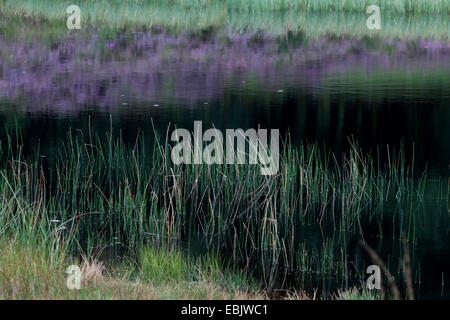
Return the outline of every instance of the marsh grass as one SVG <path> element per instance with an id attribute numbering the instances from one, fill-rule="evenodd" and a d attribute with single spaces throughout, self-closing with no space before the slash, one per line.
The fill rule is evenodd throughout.
<path id="1" fill-rule="evenodd" d="M 15 2 L 20 4 L 24 8 L 34 8 L 47 11 L 51 15 L 57 16 L 61 14 L 59 9 L 63 8 L 67 8 L 70 4 L 74 3 L 99 16 L 106 16 L 108 10 L 116 9 L 115 14 L 138 17 L 151 11 L 150 9 L 143 13 L 139 12 L 137 8 L 151 8 L 163 6 L 168 7 L 178 7 L 184 9 L 191 9 L 198 10 L 213 9 L 217 11 L 235 10 L 252 12 L 271 11 L 281 12 L 290 11 L 323 12 L 350 12 L 365 13 L 367 9 L 370 5 L 377 5 L 389 12 L 403 14 L 405 13 L 450 14 L 450 2 L 446 0 L 362 0 L 358 1 L 348 0 L 319 0 L 315 1 L 303 0 L 200 0 L 135 0 L 117 1 L 99 0 L 95 1 L 91 0 L 81 0 L 73 2 L 68 1 L 48 0 L 19 0 Z M 5 1 L 8 6 L 11 1 Z"/>
<path id="2" fill-rule="evenodd" d="M 338 300 L 379 300 L 380 298 L 376 291 L 374 290 L 370 290 L 362 288 L 358 288 L 354 287 L 354 288 L 347 290 L 341 290 L 334 296 Z"/>
<path id="3" fill-rule="evenodd" d="M 162 27 L 169 31 L 216 32 L 224 28 L 232 32 L 243 32 L 254 33 L 260 31 L 273 35 L 285 35 L 289 32 L 299 33 L 307 37 L 317 37 L 329 34 L 344 36 L 370 36 L 410 38 L 414 37 L 448 39 L 450 28 L 448 16 L 450 12 L 450 1 L 432 1 L 422 0 L 412 1 L 402 0 L 390 1 L 386 0 L 370 1 L 333 1 L 329 0 L 311 1 L 300 0 L 288 1 L 250 0 L 200 1 L 100 1 L 85 0 L 76 2 L 82 9 L 83 32 L 87 32 L 86 26 L 92 26 L 98 29 L 117 31 L 146 28 Z M 0 5 L 3 20 L 18 16 L 22 22 L 27 19 L 38 22 L 45 27 L 40 30 L 54 35 L 59 26 L 61 36 L 67 33 L 66 22 L 67 16 L 65 9 L 74 2 L 43 0 L 19 0 L 15 1 L 3 1 Z M 367 16 L 365 12 L 368 6 L 374 4 L 379 4 L 382 9 L 382 30 L 368 30 L 366 26 Z M 18 25 L 15 31 L 11 31 L 15 24 L 7 23 L 4 33 L 17 33 L 22 29 Z"/>
<path id="4" fill-rule="evenodd" d="M 137 268 L 134 263 L 122 262 L 114 268 L 106 267 L 92 256 L 79 260 L 67 255 L 61 250 L 56 251 L 41 243 L 2 238 L 0 240 L 0 299 L 47 299 L 94 300 L 103 299 L 131 299 L 135 300 L 162 299 L 215 299 L 236 299 L 240 300 L 257 299 L 269 299 L 273 296 L 262 290 L 259 282 L 243 272 L 234 273 L 230 268 L 222 269 L 223 265 L 215 255 L 204 256 L 197 259 L 189 258 L 181 250 L 172 248 L 168 253 L 167 248 L 149 247 L 141 248 L 139 254 L 141 266 Z M 71 290 L 67 288 L 67 267 L 72 264 L 80 265 L 83 279 L 80 290 Z M 352 289 L 348 291 L 341 290 L 335 298 L 344 299 L 373 299 L 378 297 L 363 291 Z M 299 291 L 289 291 L 279 298 L 292 300 L 319 299 L 315 292 Z M 176 262 L 175 266 L 167 265 L 167 261 Z"/>
<path id="5" fill-rule="evenodd" d="M 261 284 L 251 277 L 248 273 L 241 270 L 234 270 L 229 265 L 227 266 L 219 255 L 212 253 L 195 257 L 186 254 L 176 247 L 159 247 L 145 246 L 139 250 L 138 257 L 138 270 L 139 278 L 157 285 L 165 284 L 169 283 L 186 282 L 193 284 L 206 283 L 213 283 L 222 287 L 232 293 L 236 291 L 249 292 L 256 292 L 262 288 Z"/>
<path id="6" fill-rule="evenodd" d="M 33 241 L 23 242 L 2 237 L 0 241 L 0 298 L 5 299 L 16 298 L 31 299 L 37 296 L 45 297 L 47 293 L 47 287 L 52 287 L 56 288 L 60 287 L 59 281 L 63 275 L 59 273 L 55 276 L 54 271 L 57 269 L 63 253 L 62 251 L 52 252 L 46 249 L 44 245 Z"/>
<path id="7" fill-rule="evenodd" d="M 297 268 L 319 272 L 344 274 L 346 268 L 340 246 L 328 242 L 308 260 L 299 246 L 301 237 L 310 225 L 363 238 L 362 222 L 383 220 L 382 209 L 387 202 L 395 203 L 402 208 L 403 202 L 422 201 L 426 183 L 426 175 L 414 175 L 412 167 L 407 165 L 403 149 L 389 149 L 389 156 L 385 163 L 374 157 L 362 154 L 356 142 L 350 140 L 348 153 L 339 158 L 315 144 L 306 144 L 295 147 L 285 138 L 280 150 L 280 171 L 274 176 L 262 176 L 258 165 L 173 165 L 170 158 L 171 146 L 167 137 L 157 135 L 150 145 L 144 136 L 139 136 L 134 144 L 124 143 L 121 134 L 85 132 L 69 131 L 57 154 L 49 157 L 42 157 L 39 148 L 31 155 L 24 156 L 20 131 L 7 130 L 6 139 L 1 145 L 2 167 L 0 171 L 0 236 L 19 238 L 26 242 L 35 239 L 45 243 L 47 247 L 64 252 L 91 252 L 93 248 L 105 247 L 118 243 L 134 249 L 146 243 L 173 243 L 196 236 L 208 251 L 225 247 L 231 251 L 229 259 L 235 265 L 241 265 L 245 270 L 258 264 L 267 288 L 272 289 L 280 272 L 293 272 Z M 175 250 L 172 263 L 160 267 L 173 271 L 173 277 L 186 278 L 185 272 L 193 262 L 183 259 Z M 163 262 L 161 252 L 148 251 L 143 257 L 147 265 Z M 408 219 L 404 210 L 400 210 L 397 217 L 409 225 L 410 230 L 415 230 L 416 219 Z M 199 265 L 217 265 L 217 260 L 209 260 Z M 218 267 L 205 273 L 212 275 L 217 274 Z M 415 233 L 411 232 L 412 241 Z"/>
<path id="8" fill-rule="evenodd" d="M 215 282 L 210 279 L 195 283 L 187 280 L 159 282 L 160 279 L 146 278 L 146 280 L 138 279 L 138 274 L 133 265 L 123 263 L 118 267 L 120 272 L 106 268 L 98 261 L 94 261 L 91 256 L 87 260 L 77 261 L 60 250 L 51 250 L 47 245 L 34 242 L 24 242 L 17 240 L 6 239 L 2 237 L 0 241 L 0 299 L 79 299 L 83 300 L 90 299 L 217 299 L 267 299 L 266 295 L 257 291 L 233 289 L 228 291 L 223 284 Z M 68 275 L 65 270 L 72 264 L 80 265 L 82 272 L 83 279 L 80 290 L 68 290 L 66 283 Z"/>

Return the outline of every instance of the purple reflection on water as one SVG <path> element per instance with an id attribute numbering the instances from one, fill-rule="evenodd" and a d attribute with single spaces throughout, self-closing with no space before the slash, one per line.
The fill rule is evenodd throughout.
<path id="1" fill-rule="evenodd" d="M 373 49 L 369 39 L 334 39 L 327 37 L 293 44 L 283 39 L 272 39 L 263 35 L 257 38 L 253 35 L 233 34 L 226 38 L 212 37 L 202 40 L 186 34 L 173 35 L 152 33 L 148 31 L 106 40 L 94 34 L 87 39 L 76 37 L 60 40 L 51 45 L 40 42 L 30 42 L 0 39 L 1 55 L 0 86 L 0 97 L 12 100 L 21 97 L 21 106 L 26 112 L 45 111 L 59 113 L 75 113 L 87 106 L 101 106 L 106 113 L 140 101 L 154 104 L 176 103 L 191 105 L 219 99 L 226 88 L 243 88 L 251 83 L 253 90 L 276 91 L 286 86 L 302 86 L 314 90 L 322 87 L 322 80 L 331 75 L 346 73 L 350 69 L 361 68 L 369 72 L 373 70 L 390 70 L 393 66 L 413 71 L 418 69 L 448 64 L 450 56 L 450 43 L 430 40 L 409 41 L 377 40 L 377 49 Z"/>

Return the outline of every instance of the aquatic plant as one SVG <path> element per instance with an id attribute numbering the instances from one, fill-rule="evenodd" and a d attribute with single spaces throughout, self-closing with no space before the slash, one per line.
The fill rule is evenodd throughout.
<path id="1" fill-rule="evenodd" d="M 138 137 L 133 145 L 125 144 L 120 134 L 116 135 L 111 131 L 101 135 L 90 132 L 69 132 L 57 155 L 43 159 L 37 146 L 34 155 L 24 157 L 19 132 L 8 131 L 6 142 L 2 147 L 3 166 L 0 171 L 0 226 L 0 236 L 12 236 L 24 239 L 40 239 L 53 248 L 65 251 L 84 250 L 120 243 L 130 247 L 138 247 L 145 243 L 170 243 L 196 236 L 208 250 L 225 246 L 231 249 L 231 261 L 248 266 L 260 260 L 267 287 L 272 287 L 276 279 L 277 270 L 292 270 L 302 256 L 297 249 L 302 234 L 309 225 L 331 228 L 337 232 L 364 237 L 361 221 L 377 221 L 384 218 L 378 213 L 387 201 L 399 203 L 422 200 L 426 175 L 414 180 L 412 170 L 408 167 L 402 151 L 390 150 L 390 158 L 383 165 L 362 154 L 357 144 L 351 140 L 349 153 L 339 158 L 315 144 L 305 144 L 295 148 L 286 139 L 281 149 L 279 174 L 272 176 L 262 176 L 257 165 L 173 165 L 170 158 L 171 146 L 167 139 L 157 135 L 150 148 L 143 136 Z M 330 242 L 311 267 L 326 273 L 333 258 L 333 250 Z"/>

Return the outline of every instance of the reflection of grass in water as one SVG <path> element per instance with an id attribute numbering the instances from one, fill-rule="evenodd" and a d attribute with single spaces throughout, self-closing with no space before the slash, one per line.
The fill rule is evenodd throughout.
<path id="1" fill-rule="evenodd" d="M 406 70 L 395 66 L 388 71 L 375 70 L 368 72 L 366 69 L 356 68 L 345 73 L 327 75 L 322 78 L 320 83 L 323 89 L 327 89 L 333 92 L 348 91 L 355 95 L 368 96 L 374 101 L 397 97 L 399 98 L 404 97 L 399 92 L 399 88 L 410 92 L 409 100 L 415 93 L 419 97 L 424 97 L 426 92 L 430 92 L 429 99 L 433 99 L 435 90 L 442 90 L 443 93 L 450 85 L 450 79 L 448 71 L 444 68 L 438 69 L 434 67 L 424 66 L 416 66 L 411 70 Z M 389 82 L 389 86 L 385 85 Z"/>
<path id="2" fill-rule="evenodd" d="M 249 1 L 230 1 L 225 2 L 219 1 L 199 1 L 195 2 L 175 1 L 169 3 L 158 1 L 122 1 L 82 1 L 78 3 L 82 9 L 83 19 L 97 27 L 116 30 L 126 28 L 136 28 L 156 26 L 160 25 L 175 30 L 206 30 L 230 25 L 234 31 L 254 32 L 262 30 L 272 34 L 284 34 L 289 30 L 303 33 L 307 36 L 316 37 L 325 34 L 350 35 L 372 35 L 396 37 L 421 37 L 447 38 L 450 31 L 448 15 L 450 11 L 450 1 L 415 1 L 381 1 L 388 3 L 381 7 L 389 9 L 382 11 L 382 30 L 368 30 L 366 26 L 367 16 L 364 11 L 368 4 L 363 1 L 345 1 L 342 8 L 325 4 L 330 1 L 292 1 L 293 5 L 288 7 L 283 5 L 284 1 Z M 17 1 L 6 1 L 0 4 L 4 16 L 30 16 L 34 18 L 44 18 L 50 21 L 58 21 L 62 32 L 66 31 L 65 21 L 68 15 L 64 12 L 71 1 L 36 1 L 21 0 Z M 414 10 L 407 9 L 411 3 L 417 5 Z M 405 14 L 405 6 L 408 12 L 413 12 L 417 14 Z M 253 10 L 248 10 L 251 2 Z"/>

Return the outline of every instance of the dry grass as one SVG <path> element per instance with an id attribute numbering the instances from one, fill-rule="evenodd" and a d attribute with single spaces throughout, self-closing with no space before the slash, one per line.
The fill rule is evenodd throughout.
<path id="1" fill-rule="evenodd" d="M 372 291 L 365 289 L 352 288 L 346 291 L 340 289 L 334 297 L 334 299 L 339 300 L 379 300 L 379 296 L 377 294 L 376 290 Z"/>
<path id="2" fill-rule="evenodd" d="M 82 282 L 83 286 L 87 286 L 88 284 L 92 283 L 96 285 L 100 284 L 103 280 L 106 269 L 102 262 L 95 259 L 90 259 L 83 255 L 83 260 L 81 268 L 82 278 Z"/>
<path id="3" fill-rule="evenodd" d="M 159 299 L 257 299 L 266 299 L 265 294 L 235 290 L 231 292 L 225 289 L 220 285 L 210 281 L 192 282 L 184 281 L 155 284 L 151 281 L 130 280 L 130 268 L 121 273 L 124 275 L 120 277 L 106 269 L 103 263 L 95 259 L 84 257 L 81 264 L 82 278 L 81 288 L 77 290 L 69 290 L 66 285 L 67 277 L 66 270 L 69 265 L 75 262 L 59 253 L 51 251 L 39 244 L 23 243 L 15 241 L 0 240 L 0 299 L 130 299 L 134 300 Z"/>
<path id="4" fill-rule="evenodd" d="M 120 1 L 98 0 L 86 0 L 77 2 L 82 11 L 82 29 L 88 25 L 115 30 L 126 28 L 141 28 L 160 26 L 178 31 L 185 30 L 204 30 L 229 26 L 236 32 L 254 31 L 263 30 L 271 34 L 283 35 L 289 30 L 293 31 L 300 30 L 309 36 L 317 36 L 327 34 L 371 36 L 371 35 L 408 38 L 418 36 L 448 39 L 448 16 L 450 12 L 450 1 L 446 0 L 316 0 L 286 0 L 282 1 L 266 0 L 202 0 L 196 1 L 178 0 L 169 2 L 165 0 L 147 1 L 124 0 Z M 67 32 L 66 22 L 67 16 L 66 9 L 72 2 L 64 0 L 2 0 L 0 4 L 0 12 L 6 17 L 28 18 L 42 23 L 43 27 L 36 28 L 42 33 L 54 34 L 58 30 L 63 33 Z M 382 10 L 382 29 L 375 32 L 366 28 L 367 10 L 368 6 L 378 4 Z M 7 22 L 4 30 L 10 30 L 12 24 Z M 34 27 L 28 29 L 26 33 L 31 33 Z M 23 30 L 22 25 L 17 30 Z"/>
<path id="5" fill-rule="evenodd" d="M 0 240 L 0 299 L 67 300 L 163 300 L 167 299 L 176 300 L 256 300 L 277 299 L 300 300 L 318 300 L 317 292 L 308 293 L 302 290 L 294 291 L 278 296 L 272 296 L 265 292 L 242 290 L 228 290 L 212 279 L 199 281 L 168 281 L 164 283 L 158 282 L 138 280 L 130 280 L 131 268 L 122 270 L 122 276 L 118 276 L 117 272 L 112 272 L 106 268 L 102 262 L 92 258 L 83 257 L 81 264 L 82 278 L 82 284 L 79 290 L 68 290 L 66 283 L 67 277 L 66 270 L 69 265 L 75 262 L 61 254 L 49 250 L 40 244 L 22 243 L 15 241 Z M 335 298 L 342 299 L 373 299 L 373 296 L 362 293 L 357 290 L 353 290 L 346 292 L 342 292 Z"/>

